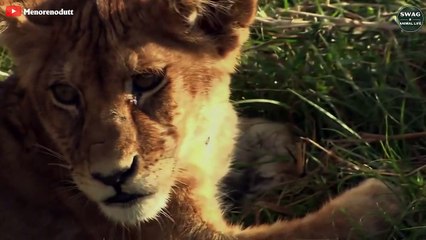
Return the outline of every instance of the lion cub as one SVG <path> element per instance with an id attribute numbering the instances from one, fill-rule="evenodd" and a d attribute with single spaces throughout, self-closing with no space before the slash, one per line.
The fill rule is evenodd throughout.
<path id="1" fill-rule="evenodd" d="M 333 200 L 317 212 L 302 219 L 242 230 L 237 226 L 229 226 L 223 219 L 217 184 L 228 172 L 237 130 L 237 116 L 229 100 L 230 74 L 234 71 L 241 46 L 248 36 L 248 28 L 255 16 L 256 0 L 41 0 L 24 2 L 26 8 L 36 10 L 73 10 L 73 16 L 35 15 L 4 18 L 8 26 L 0 37 L 1 45 L 8 49 L 15 64 L 15 75 L 2 84 L 0 100 L 0 197 L 0 239 L 5 240 L 50 239 L 115 240 L 120 239 L 179 240 L 238 239 L 265 240 L 270 239 L 359 238 L 359 231 L 371 236 L 386 228 L 383 215 L 392 216 L 397 212 L 397 200 L 383 183 L 372 179 Z"/>

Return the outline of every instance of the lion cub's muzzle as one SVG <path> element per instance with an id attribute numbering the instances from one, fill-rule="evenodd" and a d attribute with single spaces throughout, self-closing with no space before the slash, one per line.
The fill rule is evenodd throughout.
<path id="1" fill-rule="evenodd" d="M 139 156 L 135 155 L 133 158 L 131 165 L 127 168 L 114 171 L 114 173 L 110 175 L 104 175 L 101 173 L 91 173 L 91 176 L 98 181 L 108 186 L 113 187 L 116 193 L 115 195 L 105 200 L 104 202 L 106 205 L 119 204 L 127 204 L 137 200 L 141 198 L 149 196 L 155 193 L 152 192 L 138 193 L 127 193 L 122 191 L 122 185 L 125 184 L 128 179 L 134 176 L 139 168 L 140 164 Z"/>
<path id="2" fill-rule="evenodd" d="M 136 130 L 131 129 L 131 125 L 122 128 L 108 125 L 105 131 L 93 133 L 94 136 L 85 138 L 87 149 L 86 154 L 82 154 L 81 161 L 75 161 L 72 176 L 78 187 L 89 199 L 96 203 L 107 217 L 114 221 L 129 224 L 133 224 L 155 218 L 166 205 L 174 182 L 174 168 L 175 164 L 174 151 L 161 145 L 162 141 L 157 141 L 158 149 L 147 149 L 139 146 L 146 145 L 147 137 L 137 142 Z"/>

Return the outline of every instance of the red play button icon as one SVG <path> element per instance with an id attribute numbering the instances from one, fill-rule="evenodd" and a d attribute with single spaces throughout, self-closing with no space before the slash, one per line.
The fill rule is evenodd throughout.
<path id="1" fill-rule="evenodd" d="M 22 7 L 20 6 L 7 6 L 5 12 L 7 17 L 16 17 L 21 15 L 22 13 Z"/>

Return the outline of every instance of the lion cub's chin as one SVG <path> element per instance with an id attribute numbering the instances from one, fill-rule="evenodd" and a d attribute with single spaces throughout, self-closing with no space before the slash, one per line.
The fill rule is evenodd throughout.
<path id="1" fill-rule="evenodd" d="M 162 211 L 162 209 L 166 207 L 169 197 L 169 193 L 156 193 L 156 194 L 148 196 L 142 199 L 136 201 L 130 204 L 116 205 L 107 205 L 103 203 L 98 203 L 101 210 L 109 219 L 115 222 L 126 225 L 135 225 L 141 222 L 145 222 L 156 218 Z"/>

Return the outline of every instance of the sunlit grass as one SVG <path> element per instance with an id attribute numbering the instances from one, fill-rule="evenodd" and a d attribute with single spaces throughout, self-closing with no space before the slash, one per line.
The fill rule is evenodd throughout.
<path id="1" fill-rule="evenodd" d="M 233 97 L 240 111 L 244 116 L 262 116 L 273 120 L 292 123 L 299 131 L 300 140 L 306 147 L 305 158 L 307 165 L 306 176 L 286 182 L 282 186 L 253 202 L 252 208 L 240 215 L 247 223 L 272 221 L 278 217 L 292 218 L 301 216 L 320 207 L 327 199 L 368 177 L 379 177 L 402 187 L 406 207 L 404 221 L 396 223 L 394 230 L 388 239 L 426 239 L 426 190 L 425 186 L 426 160 L 426 55 L 426 28 L 416 33 L 403 33 L 394 22 L 394 15 L 401 6 L 411 4 L 421 7 L 426 13 L 426 3 L 422 1 L 343 1 L 309 1 L 263 0 L 259 9 L 258 20 L 252 32 L 252 39 L 246 47 L 239 72 L 235 75 L 233 85 Z"/>

